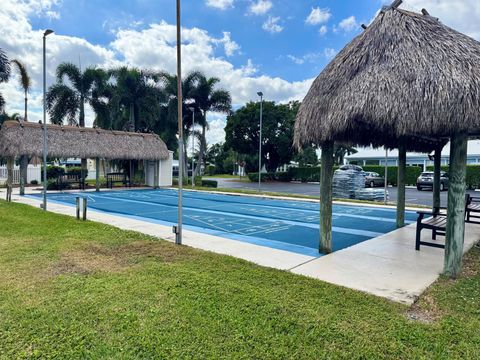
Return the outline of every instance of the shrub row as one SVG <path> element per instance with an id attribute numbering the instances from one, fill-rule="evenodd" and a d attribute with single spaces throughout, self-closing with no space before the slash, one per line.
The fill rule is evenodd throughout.
<path id="1" fill-rule="evenodd" d="M 416 180 L 423 170 L 422 167 L 416 166 L 406 166 L 406 172 L 405 177 L 406 185 L 416 185 Z M 397 185 L 398 167 L 396 166 L 388 166 L 388 173 L 387 177 L 388 183 L 395 186 Z M 364 171 L 369 172 L 374 172 L 378 173 L 382 178 L 385 174 L 385 167 L 378 165 L 367 165 L 363 167 Z"/>
<path id="2" fill-rule="evenodd" d="M 58 166 L 48 165 L 47 168 L 47 180 L 55 180 L 62 176 L 66 174 L 71 174 L 80 175 L 81 173 L 81 167 L 68 167 L 66 170 L 64 167 Z M 84 175 L 85 179 L 88 175 L 88 170 L 85 170 Z M 43 175 L 43 171 L 42 169 L 42 173 Z"/>
<path id="3" fill-rule="evenodd" d="M 198 176 L 194 178 L 195 186 L 217 188 L 218 186 L 218 182 L 214 180 L 203 180 L 201 176 Z M 191 178 L 183 178 L 183 185 L 186 186 L 191 185 Z M 172 185 L 174 186 L 178 186 L 178 178 L 174 178 L 172 181 Z"/>
<path id="4" fill-rule="evenodd" d="M 480 188 L 480 165 L 467 165 L 466 179 L 467 187 L 470 189 L 476 189 Z M 447 172 L 448 174 L 449 168 L 450 167 L 446 166 L 441 166 L 441 170 Z M 434 167 L 432 166 L 428 166 L 427 169 L 429 171 L 433 171 Z"/>

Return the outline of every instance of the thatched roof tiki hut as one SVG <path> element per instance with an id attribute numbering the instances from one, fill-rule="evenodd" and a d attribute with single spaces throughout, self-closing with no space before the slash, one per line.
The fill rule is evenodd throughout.
<path id="1" fill-rule="evenodd" d="M 137 133 L 118 131 L 105 130 L 93 128 L 82 128 L 69 126 L 47 125 L 48 135 L 48 151 L 47 156 L 53 158 L 84 158 L 96 159 L 97 171 L 96 187 L 99 191 L 99 159 L 114 160 L 141 160 L 154 161 L 165 160 L 169 158 L 169 152 L 165 143 L 156 134 Z M 38 123 L 11 121 L 6 121 L 0 129 L 0 156 L 7 158 L 13 167 L 13 160 L 22 156 L 35 157 L 42 157 L 43 151 L 43 125 Z M 153 183 L 158 184 L 158 179 Z M 157 176 L 158 171 L 154 171 Z"/>
<path id="2" fill-rule="evenodd" d="M 396 1 L 391 6 L 385 7 L 368 27 L 345 47 L 322 72 L 313 83 L 301 106 L 296 120 L 294 141 L 297 146 L 314 142 L 322 148 L 320 251 L 331 252 L 331 213 L 333 148 L 334 142 L 354 144 L 361 146 L 385 146 L 389 148 L 399 148 L 399 198 L 397 210 L 397 225 L 403 225 L 405 190 L 404 185 L 405 151 L 436 152 L 436 172 L 439 177 L 439 158 L 442 147 L 451 139 L 450 172 L 450 186 L 448 196 L 448 212 L 444 272 L 456 277 L 460 269 L 463 250 L 465 201 L 466 149 L 468 137 L 480 134 L 480 43 L 444 25 L 425 10 L 419 14 L 397 8 L 401 1 Z M 437 176 L 435 196 L 438 196 L 439 181 Z"/>

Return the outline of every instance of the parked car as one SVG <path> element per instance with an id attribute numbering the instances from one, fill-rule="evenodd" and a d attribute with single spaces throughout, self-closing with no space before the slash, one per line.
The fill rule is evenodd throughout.
<path id="1" fill-rule="evenodd" d="M 417 190 L 421 191 L 425 188 L 432 188 L 433 190 L 433 185 L 434 173 L 432 172 L 424 172 L 417 178 L 416 187 L 417 185 Z M 449 178 L 447 173 L 445 172 L 441 172 L 440 183 L 440 190 L 443 191 L 448 189 L 449 182 Z"/>
<path id="2" fill-rule="evenodd" d="M 365 186 L 368 187 L 375 187 L 384 186 L 385 182 L 385 178 L 379 175 L 378 173 L 374 172 L 365 172 L 366 177 L 365 178 Z"/>

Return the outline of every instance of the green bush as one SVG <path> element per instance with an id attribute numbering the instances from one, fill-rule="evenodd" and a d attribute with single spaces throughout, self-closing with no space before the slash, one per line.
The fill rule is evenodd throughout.
<path id="1" fill-rule="evenodd" d="M 288 169 L 288 173 L 291 181 L 312 182 L 316 182 L 320 181 L 320 167 L 292 167 Z"/>
<path id="2" fill-rule="evenodd" d="M 423 170 L 422 167 L 416 166 L 406 166 L 406 172 L 405 177 L 406 185 L 416 185 L 416 180 Z M 397 184 L 398 168 L 397 166 L 388 166 L 388 183 L 394 186 L 398 185 Z M 385 166 L 377 165 L 366 165 L 362 166 L 364 171 L 369 172 L 374 172 L 378 173 L 382 178 L 385 174 Z"/>
<path id="3" fill-rule="evenodd" d="M 200 176 L 195 176 L 194 179 L 195 186 L 202 186 L 202 177 Z"/>
<path id="4" fill-rule="evenodd" d="M 82 172 L 82 171 L 81 167 L 67 167 L 66 172 L 66 174 L 72 175 L 76 175 L 80 176 Z M 85 169 L 83 173 L 83 179 L 86 179 L 88 176 L 88 169 Z"/>
<path id="5" fill-rule="evenodd" d="M 207 168 L 207 174 L 211 176 L 215 175 L 215 171 L 216 169 L 215 165 L 208 165 Z"/>
<path id="6" fill-rule="evenodd" d="M 47 182 L 47 190 L 65 190 L 70 188 L 70 185 L 67 183 L 59 182 L 58 183 L 56 179 L 49 179 Z"/>
<path id="7" fill-rule="evenodd" d="M 290 182 L 291 180 L 291 176 L 289 172 L 278 172 L 275 174 L 275 178 L 277 181 L 286 182 Z"/>
<path id="8" fill-rule="evenodd" d="M 65 174 L 65 168 L 58 166 L 48 165 L 47 168 L 47 180 L 53 179 L 53 180 L 57 179 Z M 43 174 L 43 166 L 42 168 L 42 176 Z"/>
<path id="9" fill-rule="evenodd" d="M 33 180 L 29 183 L 32 185 L 38 185 L 38 181 L 37 180 Z"/>
<path id="10" fill-rule="evenodd" d="M 217 188 L 218 184 L 217 181 L 213 180 L 201 180 L 201 186 L 204 187 Z"/>
<path id="11" fill-rule="evenodd" d="M 276 180 L 275 175 L 275 173 L 262 173 L 261 176 L 261 182 L 272 181 Z M 258 182 L 259 178 L 258 177 L 258 173 L 248 173 L 248 177 L 251 182 Z"/>

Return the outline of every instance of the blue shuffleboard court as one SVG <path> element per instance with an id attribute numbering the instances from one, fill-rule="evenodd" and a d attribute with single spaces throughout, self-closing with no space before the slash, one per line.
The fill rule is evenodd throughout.
<path id="1" fill-rule="evenodd" d="M 319 203 L 301 201 L 283 200 L 188 191 L 184 191 L 183 208 L 183 224 L 186 229 L 306 255 L 321 256 L 318 252 L 319 238 Z M 95 210 L 164 225 L 174 225 L 177 221 L 177 191 L 170 189 L 147 190 L 130 190 L 95 192 L 69 192 L 48 194 L 48 200 L 74 206 L 76 197 L 80 196 L 88 198 L 88 208 Z M 391 231 L 395 229 L 395 209 L 348 205 L 333 205 L 333 232 L 332 239 L 334 251 L 348 247 Z M 416 218 L 415 212 L 406 211 L 406 222 L 411 224 Z M 38 197 L 42 195 L 31 195 Z"/>

